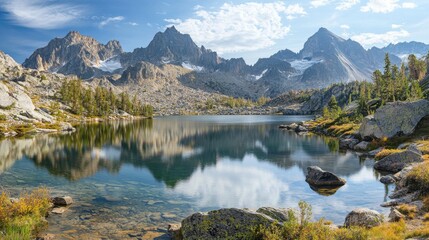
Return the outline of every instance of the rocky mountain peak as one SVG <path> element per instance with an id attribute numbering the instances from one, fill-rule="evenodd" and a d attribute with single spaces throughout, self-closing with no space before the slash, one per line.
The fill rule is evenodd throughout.
<path id="1" fill-rule="evenodd" d="M 20 65 L 10 56 L 2 51 L 0 51 L 0 72 L 2 72 L 12 68 L 20 68 Z"/>
<path id="2" fill-rule="evenodd" d="M 24 67 L 66 74 L 74 74 L 82 78 L 89 78 L 100 75 L 104 72 L 112 70 L 102 65 L 105 61 L 122 53 L 122 48 L 118 41 L 110 41 L 105 45 L 100 43 L 92 37 L 85 36 L 76 31 L 71 31 L 63 38 L 56 38 L 50 41 L 47 46 L 37 49 L 23 64 Z"/>

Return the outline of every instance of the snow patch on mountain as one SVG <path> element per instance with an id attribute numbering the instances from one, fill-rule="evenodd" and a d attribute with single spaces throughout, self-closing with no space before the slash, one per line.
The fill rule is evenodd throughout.
<path id="1" fill-rule="evenodd" d="M 268 70 L 269 69 L 265 69 L 260 75 L 253 75 L 251 76 L 255 77 L 256 80 L 258 80 L 262 78 Z"/>
<path id="2" fill-rule="evenodd" d="M 101 61 L 97 64 L 94 64 L 93 66 L 103 71 L 108 72 L 113 72 L 118 69 L 122 68 L 122 66 L 118 58 L 114 57 L 110 58 L 103 61 Z"/>
<path id="3" fill-rule="evenodd" d="M 194 65 L 188 62 L 184 62 L 182 63 L 182 67 L 183 67 L 190 70 L 198 72 L 200 72 L 204 70 L 204 67 Z"/>
<path id="4" fill-rule="evenodd" d="M 314 65 L 314 64 L 323 62 L 323 59 L 310 60 L 304 59 L 300 59 L 302 60 L 295 60 L 290 62 L 291 66 L 295 69 L 303 72 L 305 70 L 309 68 Z"/>

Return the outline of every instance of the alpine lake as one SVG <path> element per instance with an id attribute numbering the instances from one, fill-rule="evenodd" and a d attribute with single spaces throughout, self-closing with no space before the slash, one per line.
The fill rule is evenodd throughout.
<path id="1" fill-rule="evenodd" d="M 256 209 L 263 206 L 279 208 L 296 208 L 300 199 L 312 204 L 314 219 L 325 218 L 341 225 L 347 213 L 358 207 L 366 207 L 385 213 L 389 210 L 380 206 L 394 186 L 385 186 L 378 181 L 380 174 L 373 170 L 374 160 L 360 157 L 358 153 L 338 151 L 338 140 L 314 135 L 299 135 L 294 132 L 279 130 L 278 125 L 309 120 L 312 116 L 182 116 L 178 117 L 161 117 L 149 120 L 121 121 L 79 125 L 73 134 L 48 134 L 0 140 L 0 185 L 2 189 L 14 194 L 41 186 L 49 188 L 52 196 L 70 195 L 75 201 L 64 214 L 51 214 L 48 218 L 49 226 L 46 232 L 54 234 L 60 239 L 84 239 L 163 238 L 168 223 L 178 223 L 192 213 L 222 208 L 245 208 Z M 315 165 L 347 179 L 347 184 L 335 191 L 315 191 L 305 181 L 306 168 Z"/>

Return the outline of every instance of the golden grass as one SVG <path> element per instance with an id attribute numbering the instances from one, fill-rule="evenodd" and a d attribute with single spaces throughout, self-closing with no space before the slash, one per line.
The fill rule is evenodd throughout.
<path id="1" fill-rule="evenodd" d="M 423 215 L 423 220 L 425 221 L 429 221 L 429 213 L 427 213 Z"/>
<path id="2" fill-rule="evenodd" d="M 374 240 L 383 240 L 387 239 L 392 240 L 397 240 L 404 239 L 404 237 L 406 230 L 406 225 L 405 223 L 402 219 L 401 221 L 393 223 L 384 223 L 368 230 L 369 239 Z"/>
<path id="3" fill-rule="evenodd" d="M 36 122 L 35 127 L 45 129 L 51 129 L 60 130 L 61 128 L 61 126 L 57 123 L 37 123 Z"/>
<path id="4" fill-rule="evenodd" d="M 327 129 L 329 133 L 333 134 L 335 136 L 350 135 L 355 134 L 358 130 L 360 126 L 360 124 L 348 123 L 340 125 L 333 125 L 331 126 Z"/>
<path id="5" fill-rule="evenodd" d="M 48 190 L 45 188 L 40 188 L 28 193 L 26 192 L 22 193 L 18 201 L 11 202 L 8 194 L 4 192 L 0 195 L 0 239 L 31 239 L 34 235 L 36 233 L 46 226 L 46 222 L 44 219 L 51 205 Z"/>
<path id="6" fill-rule="evenodd" d="M 414 167 L 407 176 L 408 185 L 413 186 L 414 188 L 422 190 L 425 193 L 429 193 L 429 162 L 427 161 L 426 161 Z"/>
<path id="7" fill-rule="evenodd" d="M 397 210 L 408 218 L 410 219 L 414 219 L 418 211 L 416 206 L 412 205 L 404 204 L 402 204 L 397 207 Z"/>
<path id="8" fill-rule="evenodd" d="M 419 150 L 422 151 L 423 154 L 429 154 L 429 140 L 420 140 L 416 142 L 418 145 Z"/>
<path id="9" fill-rule="evenodd" d="M 429 223 L 425 223 L 424 226 L 423 226 L 417 229 L 413 230 L 412 230 L 406 234 L 405 238 L 413 238 L 417 237 L 421 238 L 425 238 L 429 237 Z"/>
<path id="10" fill-rule="evenodd" d="M 392 154 L 397 153 L 399 153 L 405 151 L 401 149 L 383 149 L 383 150 L 376 154 L 375 156 L 375 160 L 380 160 Z"/>

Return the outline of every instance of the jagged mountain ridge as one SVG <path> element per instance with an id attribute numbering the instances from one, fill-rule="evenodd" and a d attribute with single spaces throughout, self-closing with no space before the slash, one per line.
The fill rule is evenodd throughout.
<path id="1" fill-rule="evenodd" d="M 219 57 L 217 53 L 207 49 L 203 46 L 199 47 L 195 44 L 190 35 L 181 33 L 173 26 L 162 32 L 158 32 L 146 48 L 138 48 L 131 52 L 123 52 L 118 41 L 112 41 L 104 45 L 89 37 L 83 36 L 76 32 L 71 32 L 64 38 L 57 38 L 53 40 L 44 48 L 38 49 L 24 62 L 24 66 L 41 70 L 45 70 L 67 74 L 74 74 L 82 78 L 88 78 L 115 73 L 122 74 L 119 82 L 112 78 L 112 83 L 121 85 L 140 83 L 155 77 L 149 74 L 154 69 L 148 63 L 158 67 L 169 64 L 179 66 L 191 70 L 195 74 L 186 74 L 178 77 L 186 86 L 210 92 L 217 92 L 223 94 L 229 94 L 234 91 L 233 96 L 256 98 L 262 96 L 273 97 L 291 89 L 322 88 L 338 82 L 348 82 L 356 80 L 370 80 L 372 71 L 383 67 L 384 54 L 382 50 L 374 48 L 367 51 L 358 42 L 343 39 L 323 27 L 307 40 L 302 50 L 298 53 L 285 49 L 267 58 L 261 58 L 253 66 L 249 65 L 241 58 L 227 60 Z M 392 64 L 400 64 L 400 59 L 391 55 Z M 156 72 L 163 77 L 162 68 L 157 68 Z M 232 92 L 230 88 L 238 88 Z"/>
<path id="2" fill-rule="evenodd" d="M 47 46 L 36 50 L 31 56 L 24 61 L 23 66 L 25 67 L 43 71 L 58 72 L 66 75 L 73 74 L 85 79 L 102 75 L 109 74 L 114 70 L 120 68 L 112 58 L 116 57 L 123 53 L 122 47 L 118 41 L 114 40 L 110 41 L 106 44 L 101 44 L 92 37 L 84 36 L 75 31 L 71 31 L 63 38 L 56 38 L 50 41 Z"/>
<path id="3" fill-rule="evenodd" d="M 408 55 L 413 54 L 414 54 L 418 57 L 422 57 L 427 55 L 429 51 L 429 44 L 422 43 L 420 42 L 413 41 L 409 42 L 402 42 L 395 44 L 390 44 L 380 50 L 384 51 L 397 56 L 403 60 L 407 59 Z"/>

